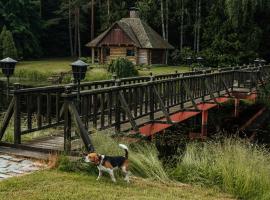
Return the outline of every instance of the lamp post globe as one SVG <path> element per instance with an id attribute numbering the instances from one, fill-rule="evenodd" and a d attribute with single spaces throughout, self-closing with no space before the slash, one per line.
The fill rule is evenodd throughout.
<path id="1" fill-rule="evenodd" d="M 90 65 L 80 60 L 78 60 L 76 61 L 71 64 L 73 76 L 74 81 L 77 83 L 77 100 L 79 105 L 80 99 L 80 84 L 81 80 L 85 79 L 85 74 L 86 76 L 87 67 Z"/>
<path id="2" fill-rule="evenodd" d="M 259 66 L 260 62 L 260 60 L 261 59 L 257 58 L 254 60 L 254 64 L 256 67 Z"/>
<path id="3" fill-rule="evenodd" d="M 0 65 L 2 69 L 2 73 L 7 77 L 7 99 L 9 96 L 9 79 L 14 73 L 17 61 L 9 57 L 6 58 L 1 60 L 0 61 Z"/>
<path id="4" fill-rule="evenodd" d="M 190 56 L 186 58 L 187 65 L 188 65 L 191 70 L 192 60 L 193 60 L 191 56 Z"/>
<path id="5" fill-rule="evenodd" d="M 260 63 L 263 67 L 266 63 L 266 60 L 262 59 L 261 58 Z"/>
<path id="6" fill-rule="evenodd" d="M 203 58 L 199 56 L 199 57 L 196 58 L 197 62 L 201 67 L 204 59 Z"/>

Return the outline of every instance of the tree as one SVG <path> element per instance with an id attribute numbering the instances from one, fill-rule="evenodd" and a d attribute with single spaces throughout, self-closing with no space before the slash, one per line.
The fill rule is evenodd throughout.
<path id="1" fill-rule="evenodd" d="M 0 58 L 4 57 L 3 56 L 3 42 L 5 35 L 6 37 L 6 30 L 7 32 L 6 27 L 7 26 L 4 26 L 1 32 L 0 37 Z"/>
<path id="2" fill-rule="evenodd" d="M 4 35 L 2 44 L 3 50 L 3 55 L 4 59 L 6 57 L 10 57 L 16 59 L 18 57 L 17 52 L 17 50 L 14 42 L 13 37 L 11 32 L 7 30 Z"/>

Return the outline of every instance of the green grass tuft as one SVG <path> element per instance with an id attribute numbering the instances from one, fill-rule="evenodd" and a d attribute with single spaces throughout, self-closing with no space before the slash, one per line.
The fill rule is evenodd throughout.
<path id="1" fill-rule="evenodd" d="M 224 139 L 224 141 L 218 142 L 207 142 L 203 144 L 196 144 L 198 143 L 189 144 L 184 155 L 177 165 L 171 176 L 180 181 L 205 185 L 210 186 L 218 186 L 226 192 L 230 193 L 239 198 L 254 200 L 257 199 L 270 199 L 270 154 L 263 148 L 255 145 L 255 146 L 236 139 Z"/>
<path id="2" fill-rule="evenodd" d="M 160 181 L 164 182 L 169 181 L 169 177 L 162 163 L 158 157 L 158 151 L 154 145 L 148 143 L 143 145 L 139 144 L 134 144 L 130 145 L 129 150 L 129 156 L 131 172 L 135 175 Z M 119 142 L 111 138 L 110 134 L 96 133 L 92 135 L 93 142 L 97 152 L 101 154 L 110 155 L 124 155 L 123 150 L 118 146 Z"/>

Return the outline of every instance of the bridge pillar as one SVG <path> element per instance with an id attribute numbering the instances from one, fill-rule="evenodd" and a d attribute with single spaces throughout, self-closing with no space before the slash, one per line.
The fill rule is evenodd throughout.
<path id="1" fill-rule="evenodd" d="M 203 112 L 202 110 L 202 117 L 201 132 L 201 137 L 203 140 L 206 136 L 207 138 L 207 132 L 208 118 L 208 110 L 204 110 Z"/>
<path id="2" fill-rule="evenodd" d="M 238 117 L 239 115 L 239 111 L 240 99 L 239 98 L 235 98 L 235 104 L 234 117 Z"/>

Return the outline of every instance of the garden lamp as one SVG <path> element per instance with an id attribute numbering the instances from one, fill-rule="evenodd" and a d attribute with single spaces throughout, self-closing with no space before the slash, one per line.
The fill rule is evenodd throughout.
<path id="1" fill-rule="evenodd" d="M 260 60 L 261 59 L 257 58 L 254 60 L 254 63 L 256 67 L 259 66 L 260 62 Z"/>
<path id="2" fill-rule="evenodd" d="M 86 76 L 87 67 L 90 66 L 86 63 L 80 60 L 77 60 L 77 61 L 71 64 L 72 68 L 72 71 L 74 80 L 77 84 L 77 100 L 79 105 L 80 99 L 80 84 L 81 80 L 85 79 L 85 74 Z"/>
<path id="3" fill-rule="evenodd" d="M 14 73 L 15 68 L 17 61 L 9 57 L 6 58 L 0 61 L 1 66 L 2 70 L 2 72 L 7 78 L 7 99 L 9 96 L 9 77 L 13 75 Z"/>
<path id="4" fill-rule="evenodd" d="M 191 70 L 192 59 L 193 61 L 192 56 L 191 58 L 190 56 L 186 58 L 187 65 L 188 65 Z"/>
<path id="5" fill-rule="evenodd" d="M 201 57 L 197 57 L 196 59 L 199 65 L 202 66 L 203 60 L 205 60 Z"/>

